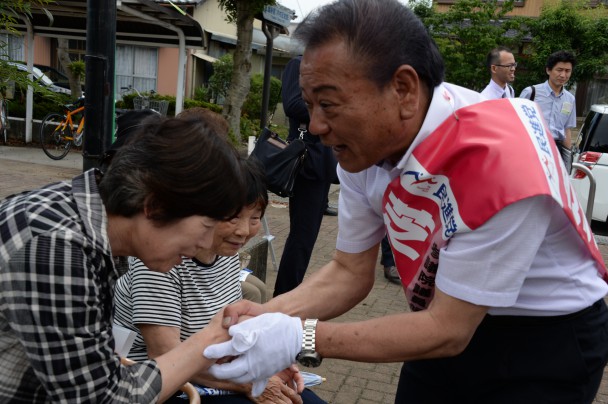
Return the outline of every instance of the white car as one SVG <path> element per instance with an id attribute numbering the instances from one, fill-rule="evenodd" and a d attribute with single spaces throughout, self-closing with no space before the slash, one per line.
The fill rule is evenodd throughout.
<path id="1" fill-rule="evenodd" d="M 40 82 L 41 84 L 45 86 L 51 91 L 64 94 L 71 95 L 71 90 L 58 86 L 37 67 L 33 67 L 32 73 L 33 75 L 33 80 Z M 17 67 L 21 71 L 27 72 L 27 65 L 22 63 L 12 62 L 8 62 L 8 64 Z"/>
<path id="2" fill-rule="evenodd" d="M 608 222 L 608 104 L 606 105 L 593 105 L 584 122 L 573 148 L 573 162 L 582 164 L 590 169 L 596 184 L 595 195 L 593 203 L 592 219 L 604 223 Z M 571 180 L 581 205 L 585 211 L 589 197 L 590 181 L 586 174 L 580 170 L 572 169 Z"/>

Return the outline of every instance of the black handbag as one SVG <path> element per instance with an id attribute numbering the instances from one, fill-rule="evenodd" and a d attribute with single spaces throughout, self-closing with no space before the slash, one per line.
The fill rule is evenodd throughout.
<path id="1" fill-rule="evenodd" d="M 304 132 L 301 131 L 300 137 L 289 142 L 284 141 L 278 135 L 267 128 L 264 128 L 258 139 L 252 152 L 250 158 L 256 158 L 265 168 L 268 190 L 282 197 L 289 197 L 293 196 L 293 190 L 295 181 L 303 165 L 307 155 L 307 149 L 303 137 Z"/>

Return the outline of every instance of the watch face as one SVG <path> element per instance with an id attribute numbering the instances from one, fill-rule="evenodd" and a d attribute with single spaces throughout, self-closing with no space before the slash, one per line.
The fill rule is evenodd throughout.
<path id="1" fill-rule="evenodd" d="M 316 352 L 301 352 L 298 356 L 297 361 L 304 366 L 309 367 L 318 367 L 321 363 L 321 359 L 320 355 Z"/>

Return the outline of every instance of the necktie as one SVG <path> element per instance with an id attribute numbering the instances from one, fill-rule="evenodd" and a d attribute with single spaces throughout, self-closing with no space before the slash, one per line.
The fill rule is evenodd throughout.
<path id="1" fill-rule="evenodd" d="M 506 91 L 504 91 L 501 97 L 502 98 L 507 98 L 507 96 Z"/>

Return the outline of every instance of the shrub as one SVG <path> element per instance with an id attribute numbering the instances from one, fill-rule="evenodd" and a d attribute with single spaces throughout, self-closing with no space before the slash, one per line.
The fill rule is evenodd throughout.
<path id="1" fill-rule="evenodd" d="M 256 74 L 251 77 L 250 90 L 242 107 L 242 115 L 261 118 L 260 117 L 262 109 L 263 91 L 264 76 L 260 74 Z M 280 99 L 281 87 L 281 81 L 275 77 L 271 77 L 270 84 L 270 88 L 268 108 L 269 113 L 275 110 Z"/>
<path id="2" fill-rule="evenodd" d="M 49 113 L 54 112 L 59 113 L 63 113 L 63 105 L 68 104 L 72 102 L 69 96 L 64 94 L 58 94 L 50 99 L 45 97 L 35 96 L 33 106 L 33 119 L 42 119 Z M 8 106 L 7 104 L 9 117 L 14 117 L 25 118 L 26 110 L 26 104 L 25 97 L 19 97 L 9 101 Z"/>
<path id="3" fill-rule="evenodd" d="M 227 95 L 230 87 L 233 68 L 233 55 L 228 53 L 219 58 L 218 60 L 213 63 L 213 74 L 209 79 L 208 85 L 210 92 L 210 97 L 212 97 L 216 100 L 225 98 Z"/>
<path id="4" fill-rule="evenodd" d="M 198 101 L 202 101 L 209 102 L 211 98 L 211 92 L 208 87 L 202 86 L 197 88 L 196 87 L 194 94 L 194 100 Z"/>

